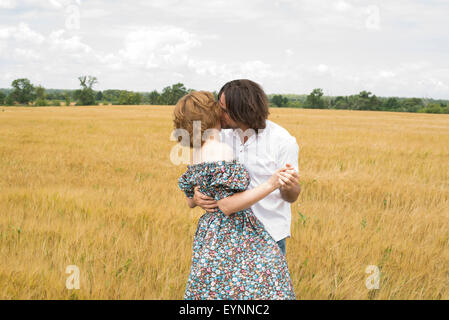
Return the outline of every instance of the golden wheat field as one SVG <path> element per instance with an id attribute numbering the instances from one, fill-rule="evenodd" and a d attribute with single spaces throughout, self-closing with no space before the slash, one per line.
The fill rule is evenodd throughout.
<path id="1" fill-rule="evenodd" d="M 172 106 L 104 106 L 98 107 L 0 107 L 0 299 L 182 299 L 190 267 L 191 247 L 201 209 L 188 209 L 176 182 L 186 167 L 173 165 L 168 158 L 174 142 L 170 141 Z M 302 193 L 292 208 L 292 237 L 287 240 L 287 259 L 298 299 L 449 299 L 449 115 L 333 110 L 271 109 L 270 119 L 286 128 L 297 140 L 300 150 L 299 168 Z M 67 265 L 77 265 L 80 271 L 80 290 L 67 290 Z M 368 265 L 377 265 L 381 273 L 379 289 L 367 290 Z"/>

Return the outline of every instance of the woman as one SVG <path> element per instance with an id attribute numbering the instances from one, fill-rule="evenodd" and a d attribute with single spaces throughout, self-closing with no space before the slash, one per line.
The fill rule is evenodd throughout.
<path id="1" fill-rule="evenodd" d="M 286 260 L 278 245 L 255 216 L 249 207 L 280 187 L 279 172 L 287 170 L 286 168 L 279 169 L 264 183 L 247 191 L 250 180 L 248 172 L 242 164 L 235 160 L 231 148 L 220 141 L 217 134 L 220 129 L 220 115 L 221 109 L 211 93 L 201 91 L 190 93 L 179 100 L 174 111 L 174 125 L 176 129 L 186 129 L 190 136 L 190 141 L 180 140 L 181 144 L 187 144 L 192 148 L 194 144 L 193 125 L 194 121 L 201 121 L 200 131 L 201 137 L 212 132 L 210 138 L 202 140 L 199 152 L 194 152 L 193 162 L 188 166 L 187 171 L 178 179 L 179 188 L 186 194 L 188 206 L 194 207 L 193 198 L 195 186 L 199 186 L 199 191 L 217 200 L 218 208 L 215 212 L 207 212 L 201 216 L 194 238 L 191 270 L 183 299 L 271 299 L 295 299 L 294 292 Z"/>

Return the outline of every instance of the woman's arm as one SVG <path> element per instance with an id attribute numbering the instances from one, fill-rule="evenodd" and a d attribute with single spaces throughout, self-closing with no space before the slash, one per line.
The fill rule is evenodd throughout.
<path id="1" fill-rule="evenodd" d="M 279 172 L 282 172 L 286 170 L 285 167 L 277 170 L 267 181 L 252 189 L 241 192 L 236 193 L 231 196 L 221 199 L 217 201 L 218 206 L 223 213 L 227 216 L 240 211 L 248 208 L 259 201 L 264 198 L 272 192 L 280 187 L 280 179 Z"/>

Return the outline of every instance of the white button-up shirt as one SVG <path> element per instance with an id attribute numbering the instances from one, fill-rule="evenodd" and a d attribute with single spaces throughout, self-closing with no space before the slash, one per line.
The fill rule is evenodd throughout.
<path id="1" fill-rule="evenodd" d="M 290 163 L 298 173 L 299 147 L 295 139 L 287 130 L 270 120 L 266 120 L 266 128 L 258 134 L 254 134 L 249 137 L 246 143 L 243 144 L 239 134 L 240 129 L 221 129 L 221 140 L 231 146 L 236 157 L 240 162 L 244 164 L 249 173 L 251 180 L 249 189 L 253 188 L 268 180 L 271 175 L 278 169 Z M 255 215 L 263 224 L 270 235 L 277 241 L 281 240 L 291 235 L 291 205 L 281 197 L 280 190 L 277 189 L 251 207 Z"/>

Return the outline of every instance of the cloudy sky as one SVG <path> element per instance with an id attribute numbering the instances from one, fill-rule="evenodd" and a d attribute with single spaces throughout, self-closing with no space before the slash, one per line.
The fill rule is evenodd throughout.
<path id="1" fill-rule="evenodd" d="M 409 96 L 427 98 L 449 98 L 449 0 L 372 0 L 284 0 L 274 1 L 252 0 L 136 0 L 132 1 L 102 0 L 0 0 L 0 87 L 10 87 L 11 81 L 22 76 L 48 88 L 78 88 L 77 76 L 94 75 L 100 80 L 97 89 L 115 88 L 142 91 L 158 90 L 180 81 L 190 88 L 217 91 L 225 82 L 237 78 L 248 78 L 259 82 L 268 93 L 308 93 L 314 88 L 323 88 L 326 95 L 346 95 L 368 90 L 380 96 Z"/>

